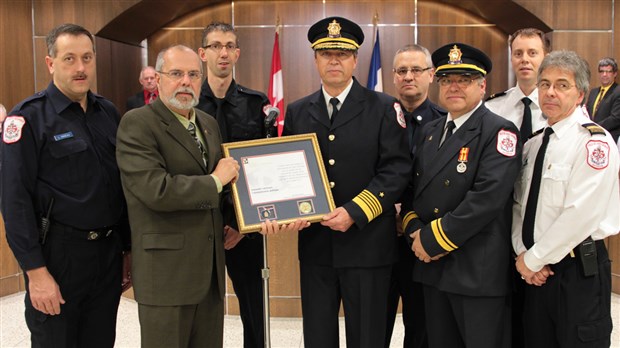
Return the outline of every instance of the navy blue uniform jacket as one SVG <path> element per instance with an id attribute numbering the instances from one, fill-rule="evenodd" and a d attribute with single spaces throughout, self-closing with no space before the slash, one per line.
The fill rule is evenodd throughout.
<path id="1" fill-rule="evenodd" d="M 514 124 L 496 115 L 482 104 L 460 128 L 439 149 L 439 144 L 444 128 L 446 116 L 427 124 L 423 129 L 423 135 L 414 159 L 412 189 L 403 201 L 404 216 L 403 221 L 404 230 L 407 235 L 421 228 L 421 243 L 431 257 L 444 253 L 448 255 L 427 264 L 417 260 L 414 269 L 414 279 L 424 284 L 434 286 L 443 291 L 471 296 L 503 296 L 508 292 L 510 252 L 510 211 L 507 207 L 521 163 L 521 143 L 517 141 L 519 132 Z M 457 170 L 462 149 L 468 149 L 466 171 L 460 174 Z M 507 145 L 502 143 L 508 139 L 499 136 L 507 131 L 514 135 Z M 511 151 L 499 146 L 514 146 L 512 155 L 503 154 L 499 151 Z"/>
<path id="2" fill-rule="evenodd" d="M 402 126 L 398 121 L 394 105 L 398 101 L 387 95 L 368 90 L 355 81 L 340 110 L 334 124 L 330 123 L 325 100 L 320 90 L 289 105 L 286 114 L 283 135 L 316 133 L 336 206 L 343 206 L 355 222 L 349 230 L 343 233 L 315 223 L 299 233 L 299 257 L 302 262 L 335 267 L 371 267 L 392 264 L 397 258 L 394 204 L 406 187 L 411 172 L 411 162 L 404 118 L 401 113 Z"/>

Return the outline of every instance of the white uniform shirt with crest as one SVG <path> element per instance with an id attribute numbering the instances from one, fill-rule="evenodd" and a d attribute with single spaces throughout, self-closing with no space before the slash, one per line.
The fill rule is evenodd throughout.
<path id="1" fill-rule="evenodd" d="M 505 95 L 494 98 L 485 102 L 485 106 L 490 110 L 500 116 L 514 123 L 520 129 L 523 119 L 524 105 L 521 100 L 526 96 L 518 86 L 516 86 L 506 91 Z M 543 117 L 538 100 L 538 92 L 537 87 L 528 97 L 532 102 L 530 106 L 532 117 L 532 131 L 534 132 L 546 126 L 548 121 Z"/>
<path id="2" fill-rule="evenodd" d="M 544 265 L 558 263 L 574 248 L 590 235 L 595 241 L 617 233 L 620 229 L 620 196 L 618 175 L 620 159 L 616 145 L 609 133 L 602 135 L 593 135 L 581 125 L 592 122 L 583 114 L 581 108 L 576 108 L 572 115 L 552 126 L 554 133 L 550 135 L 544 162 L 534 229 L 534 245 L 527 252 L 522 240 L 522 225 L 536 157 L 542 142 L 543 133 L 533 137 L 524 145 L 522 170 L 515 184 L 513 214 L 512 243 L 517 256 L 526 251 L 524 262 L 531 271 L 539 271 Z"/>

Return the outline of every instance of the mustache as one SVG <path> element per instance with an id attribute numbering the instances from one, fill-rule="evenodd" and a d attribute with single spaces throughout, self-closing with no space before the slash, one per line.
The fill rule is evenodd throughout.
<path id="1" fill-rule="evenodd" d="M 87 75 L 83 73 L 78 73 L 73 76 L 73 79 L 83 79 L 87 78 Z"/>
<path id="2" fill-rule="evenodd" d="M 180 93 L 184 93 L 191 94 L 192 98 L 196 98 L 196 95 L 194 91 L 190 88 L 184 87 L 180 87 L 174 91 L 174 95 L 175 97 Z"/>

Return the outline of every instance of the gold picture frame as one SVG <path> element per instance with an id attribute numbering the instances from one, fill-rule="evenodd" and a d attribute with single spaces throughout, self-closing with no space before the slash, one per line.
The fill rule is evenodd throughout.
<path id="1" fill-rule="evenodd" d="M 224 156 L 234 158 L 240 163 L 239 178 L 232 186 L 233 201 L 240 233 L 250 233 L 260 230 L 260 224 L 267 219 L 276 220 L 280 223 L 289 223 L 301 218 L 313 222 L 321 221 L 323 216 L 336 209 L 317 139 L 314 133 L 227 143 L 222 144 Z"/>

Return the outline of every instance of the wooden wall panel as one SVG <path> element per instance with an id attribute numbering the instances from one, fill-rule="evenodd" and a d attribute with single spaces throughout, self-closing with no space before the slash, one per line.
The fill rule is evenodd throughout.
<path id="1" fill-rule="evenodd" d="M 134 95 L 143 88 L 139 83 L 139 73 L 142 67 L 141 52 L 142 48 L 97 37 L 96 42 L 97 71 L 96 84 L 96 92 L 113 102 L 117 107 L 122 116 L 125 111 L 127 97 Z"/>
<path id="2" fill-rule="evenodd" d="M 602 58 L 613 54 L 611 37 L 611 33 L 591 32 L 554 32 L 551 37 L 554 50 L 565 49 L 574 51 L 579 55 L 588 61 L 591 73 L 590 84 L 590 88 L 595 87 L 600 85 L 597 71 L 598 61 Z"/>
<path id="3" fill-rule="evenodd" d="M 21 278 L 21 271 L 17 262 L 13 256 L 13 254 L 8 245 L 5 235 L 4 221 L 0 215 L 0 293 L 0 297 L 14 293 L 23 290 L 23 286 Z"/>
<path id="4" fill-rule="evenodd" d="M 41 0 L 32 0 L 33 10 L 35 17 L 35 35 L 44 36 L 54 27 L 63 23 L 74 23 L 85 27 L 94 34 L 115 17 L 141 0 L 100 1 L 66 0 L 59 1 Z"/>
<path id="5" fill-rule="evenodd" d="M 609 30 L 612 25 L 612 1 L 608 0 L 594 0 L 586 1 L 564 0 L 512 0 L 536 15 L 548 25 L 555 30 Z"/>
<path id="6" fill-rule="evenodd" d="M 32 94 L 34 83 L 32 45 L 32 38 L 31 13 L 30 2 L 14 1 L 2 1 L 0 4 L 0 28 L 0 75 L 2 78 L 2 83 L 0 83 L 0 101 L 6 108 L 8 113 L 24 96 Z"/>

